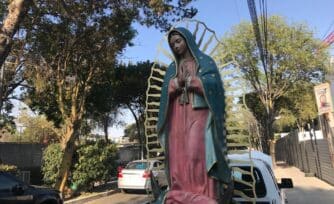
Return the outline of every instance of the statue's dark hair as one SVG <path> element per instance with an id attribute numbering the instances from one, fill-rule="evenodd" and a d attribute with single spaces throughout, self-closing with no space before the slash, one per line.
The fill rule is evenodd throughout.
<path id="1" fill-rule="evenodd" d="M 184 38 L 181 33 L 176 30 L 173 30 L 169 33 L 168 38 L 168 42 L 170 42 L 171 37 L 175 35 L 180 35 L 184 40 Z"/>

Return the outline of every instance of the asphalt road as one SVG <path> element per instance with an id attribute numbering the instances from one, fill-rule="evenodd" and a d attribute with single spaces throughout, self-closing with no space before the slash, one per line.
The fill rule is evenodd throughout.
<path id="1" fill-rule="evenodd" d="M 294 184 L 294 188 L 284 190 L 287 196 L 288 204 L 316 204 L 314 203 L 323 204 L 334 204 L 334 186 L 330 185 L 327 183 L 315 177 L 305 177 L 305 174 L 295 167 L 287 166 L 283 164 L 278 166 L 274 168 L 275 175 L 278 179 L 287 177 L 292 178 Z M 87 202 L 87 204 L 146 204 L 152 199 L 144 192 L 136 191 L 132 191 L 126 194 L 122 193 L 116 193 L 109 196 L 100 198 L 93 201 Z"/>
<path id="2" fill-rule="evenodd" d="M 85 204 L 145 204 L 151 200 L 151 199 L 145 192 L 135 191 L 131 191 L 131 192 L 124 194 L 126 193 L 118 193 L 108 196 L 97 199 L 93 201 L 88 202 Z"/>

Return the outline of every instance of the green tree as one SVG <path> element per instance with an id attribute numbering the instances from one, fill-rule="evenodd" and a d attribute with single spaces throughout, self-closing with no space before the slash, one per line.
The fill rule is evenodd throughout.
<path id="1" fill-rule="evenodd" d="M 7 142 L 11 140 L 15 133 L 15 124 L 13 120 L 13 116 L 6 115 L 6 116 L 1 119 L 2 120 L 2 124 L 0 126 L 0 141 L 5 142 Z"/>
<path id="2" fill-rule="evenodd" d="M 60 140 L 60 130 L 54 127 L 54 126 L 53 122 L 47 120 L 45 116 L 44 115 L 40 115 L 34 116 L 28 114 L 28 112 L 24 111 L 22 112 L 21 112 L 17 119 L 18 124 L 19 123 L 18 127 L 19 131 L 22 131 L 17 139 L 18 140 L 22 142 L 27 142 L 40 143 L 47 144 L 57 142 L 61 141 Z"/>
<path id="3" fill-rule="evenodd" d="M 250 92 L 255 92 L 264 108 L 264 119 L 261 123 L 263 127 L 263 150 L 267 153 L 269 153 L 270 142 L 273 138 L 273 123 L 277 114 L 276 104 L 280 98 L 284 96 L 290 89 L 292 85 L 300 81 L 321 81 L 328 61 L 328 51 L 324 50 L 319 50 L 320 45 L 320 41 L 315 39 L 313 34 L 307 26 L 302 24 L 293 24 L 289 25 L 282 17 L 272 16 L 267 19 L 268 35 L 267 39 L 268 65 L 266 70 L 262 68 L 259 52 L 253 32 L 251 23 L 243 22 L 235 27 L 223 39 L 224 44 L 222 50 L 226 53 L 230 53 L 229 57 L 226 57 L 226 61 L 236 60 L 246 79 L 251 86 Z"/>
<path id="4" fill-rule="evenodd" d="M 277 100 L 275 104 L 276 116 L 274 123 L 274 132 L 283 132 L 281 131 L 289 132 L 297 127 L 300 131 L 307 123 L 311 123 L 313 119 L 317 117 L 317 113 L 316 104 L 313 88 L 315 84 L 309 81 L 298 81 L 292 85 L 288 91 L 281 97 Z M 246 96 L 246 101 L 247 105 L 254 114 L 261 124 L 264 124 L 266 119 L 265 114 L 265 108 L 258 97 L 257 93 L 248 93 Z"/>
<path id="5" fill-rule="evenodd" d="M 129 109 L 136 122 L 135 125 L 136 135 L 131 136 L 138 139 L 143 146 L 144 142 L 144 136 L 143 127 L 145 103 L 146 96 L 147 82 L 153 62 L 145 61 L 147 62 L 138 62 L 135 64 L 122 64 L 118 65 L 109 73 L 104 75 L 101 81 L 105 81 L 105 83 L 94 84 L 94 92 L 91 92 L 88 98 L 87 105 L 87 111 L 91 116 L 92 119 L 98 122 L 105 132 L 106 142 L 108 137 L 107 133 L 107 128 L 111 125 L 116 125 L 123 122 L 118 120 L 118 117 L 123 109 Z"/>
<path id="6" fill-rule="evenodd" d="M 317 110 L 315 97 L 313 89 L 315 84 L 311 82 L 307 81 L 300 81 L 292 85 L 291 87 L 278 103 L 280 107 L 278 112 L 279 116 L 277 120 L 275 120 L 275 125 L 281 130 L 292 130 L 297 126 L 299 130 L 303 129 L 307 123 L 311 123 L 313 119 L 317 118 Z"/>
<path id="7" fill-rule="evenodd" d="M 30 18 L 24 23 L 27 34 L 27 70 L 27 81 L 34 88 L 29 89 L 26 100 L 32 109 L 37 110 L 44 113 L 58 125 L 64 125 L 64 133 L 62 139 L 64 155 L 59 173 L 59 177 L 56 187 L 62 191 L 65 187 L 75 148 L 75 143 L 85 112 L 87 98 L 95 83 L 100 83 L 100 79 L 107 71 L 115 66 L 117 57 L 131 41 L 135 34 L 132 23 L 136 21 L 146 25 L 154 25 L 166 30 L 169 26 L 169 22 L 183 17 L 191 17 L 196 14 L 196 10 L 187 6 L 191 1 L 166 1 L 156 0 L 144 1 L 140 0 L 132 1 L 112 1 L 108 0 L 94 1 L 55 1 L 37 1 Z"/>
<path id="8" fill-rule="evenodd" d="M 121 65 L 115 69 L 115 74 L 113 80 L 113 87 L 115 100 L 123 107 L 129 109 L 135 119 L 136 131 L 137 134 L 136 137 L 139 141 L 141 148 L 141 152 L 143 156 L 145 137 L 143 129 L 144 125 L 144 114 L 146 98 L 147 81 L 150 74 L 150 70 L 153 63 L 147 61 L 145 62 L 139 62 L 136 64 Z"/>
<path id="9" fill-rule="evenodd" d="M 124 137 L 128 137 L 130 142 L 135 140 L 136 138 L 139 142 L 141 140 L 138 137 L 138 132 L 136 123 L 132 123 L 132 124 L 127 125 L 124 130 Z M 141 132 L 144 132 L 144 126 L 142 123 L 140 127 L 141 128 Z"/>
<path id="10" fill-rule="evenodd" d="M 0 104 L 0 109 L 2 113 L 0 116 L 2 123 L 0 121 L 0 129 L 3 124 L 4 126 L 4 121 L 11 121 L 12 119 L 10 116 L 13 106 L 12 100 L 19 100 L 19 94 L 14 91 L 18 89 L 16 88 L 24 86 L 24 71 L 23 60 L 22 58 L 24 41 L 19 39 L 14 38 L 15 41 L 12 46 L 11 52 L 4 63 L 1 68 L 0 83 L 1 87 L 0 88 L 0 95 L 1 99 Z"/>
<path id="11" fill-rule="evenodd" d="M 109 69 L 100 79 L 100 83 L 94 83 L 91 89 L 95 91 L 90 92 L 87 98 L 86 109 L 86 116 L 89 122 L 90 126 L 104 130 L 104 136 L 106 141 L 108 142 L 108 136 L 109 138 L 108 129 L 109 127 L 121 123 L 119 119 L 120 112 L 119 111 L 120 105 L 119 101 L 116 100 L 114 95 L 115 91 L 113 85 L 113 81 L 114 77 L 113 76 L 115 69 Z"/>

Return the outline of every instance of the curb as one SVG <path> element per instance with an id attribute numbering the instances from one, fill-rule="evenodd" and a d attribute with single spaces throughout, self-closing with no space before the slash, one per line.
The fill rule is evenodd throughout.
<path id="1" fill-rule="evenodd" d="M 98 198 L 100 198 L 114 194 L 120 192 L 119 190 L 111 190 L 104 192 L 95 194 L 93 195 L 88 196 L 74 199 L 70 200 L 64 202 L 64 204 L 80 204 L 94 200 Z"/>

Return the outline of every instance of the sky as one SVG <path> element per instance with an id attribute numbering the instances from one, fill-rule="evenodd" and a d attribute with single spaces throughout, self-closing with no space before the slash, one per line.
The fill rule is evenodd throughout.
<path id="1" fill-rule="evenodd" d="M 275 15 L 279 15 L 285 17 L 288 23 L 306 23 L 313 32 L 314 30 L 314 36 L 320 39 L 324 39 L 327 34 L 334 30 L 334 0 L 267 0 L 267 8 L 268 16 Z M 242 21 L 250 21 L 250 16 L 247 3 L 247 0 L 196 0 L 191 5 L 198 9 L 198 12 L 194 19 L 204 22 L 207 26 L 215 31 L 218 37 L 223 36 L 225 32 L 230 31 L 232 27 L 238 24 Z M 135 39 L 133 40 L 134 46 L 128 47 L 120 58 L 122 61 L 135 63 L 135 62 L 148 60 L 153 61 L 155 60 L 158 45 L 164 34 L 153 28 L 149 28 L 135 24 L 137 25 L 134 26 L 138 33 Z M 116 127 L 110 128 L 110 134 L 113 139 L 123 135 L 123 127 Z M 124 110 L 124 120 L 128 123 L 133 123 L 134 120 L 129 111 Z M 258 14 L 259 14 L 259 0 L 255 0 Z"/>
<path id="2" fill-rule="evenodd" d="M 302 23 L 307 24 L 314 33 L 315 38 L 324 39 L 327 34 L 334 30 L 334 0 L 267 0 L 267 8 L 268 16 L 275 15 L 283 16 L 289 24 L 294 23 Z M 250 21 L 250 16 L 248 8 L 247 0 L 196 0 L 191 4 L 198 9 L 198 12 L 194 19 L 204 22 L 207 26 L 215 31 L 218 37 L 223 36 L 226 32 L 230 31 L 232 27 L 238 24 L 242 21 Z M 157 51 L 158 45 L 164 34 L 153 28 L 149 28 L 138 25 L 134 25 L 138 33 L 135 39 L 133 40 L 134 46 L 127 48 L 121 58 L 122 61 L 131 62 L 145 61 L 147 60 L 154 61 Z M 115 128 L 110 128 L 110 134 L 112 138 L 115 138 L 123 135 L 123 127 L 117 127 Z M 125 111 L 124 120 L 129 123 L 134 122 L 131 115 Z M 255 0 L 258 14 L 259 14 L 259 0 Z"/>
<path id="3" fill-rule="evenodd" d="M 267 0 L 267 8 L 268 16 L 273 15 L 279 15 L 285 17 L 288 23 L 304 23 L 308 25 L 310 29 L 314 31 L 315 37 L 323 39 L 325 34 L 334 30 L 334 0 Z M 231 30 L 232 27 L 238 24 L 242 21 L 250 21 L 250 16 L 246 0 L 196 0 L 191 4 L 198 9 L 198 14 L 193 18 L 204 22 L 207 26 L 215 31 L 218 37 Z M 134 46 L 127 49 L 121 59 L 125 61 L 131 61 L 133 62 L 151 60 L 153 61 L 156 56 L 156 51 L 159 42 L 162 38 L 164 34 L 153 28 L 148 28 L 138 25 L 135 27 L 139 33 L 133 42 Z M 259 0 L 255 0 L 257 7 L 258 15 L 259 13 Z"/>

